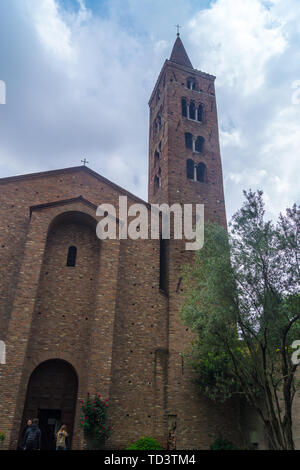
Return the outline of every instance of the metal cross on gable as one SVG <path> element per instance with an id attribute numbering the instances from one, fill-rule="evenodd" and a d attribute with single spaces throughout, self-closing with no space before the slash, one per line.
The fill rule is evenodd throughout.
<path id="1" fill-rule="evenodd" d="M 85 167 L 87 163 L 89 163 L 86 159 L 85 157 L 83 161 L 82 159 L 81 162 L 82 162 Z"/>
<path id="2" fill-rule="evenodd" d="M 181 26 L 178 24 L 173 26 L 177 28 L 177 36 L 180 36 L 180 30 Z"/>

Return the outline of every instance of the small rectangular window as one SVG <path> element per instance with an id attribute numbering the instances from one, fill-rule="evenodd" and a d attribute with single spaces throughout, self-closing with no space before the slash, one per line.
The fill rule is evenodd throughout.
<path id="1" fill-rule="evenodd" d="M 67 262 L 67 266 L 70 267 L 75 267 L 76 265 L 77 248 L 74 246 L 70 246 L 68 250 Z"/>
<path id="2" fill-rule="evenodd" d="M 193 138 L 192 134 L 188 133 L 185 133 L 185 142 L 186 148 L 193 149 Z"/>
<path id="3" fill-rule="evenodd" d="M 160 271 L 159 284 L 159 288 L 165 292 L 166 294 L 168 291 L 168 240 L 160 238 Z"/>

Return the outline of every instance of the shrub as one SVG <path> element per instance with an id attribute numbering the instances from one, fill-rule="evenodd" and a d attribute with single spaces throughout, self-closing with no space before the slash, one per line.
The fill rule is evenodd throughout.
<path id="1" fill-rule="evenodd" d="M 0 432 L 0 441 L 3 442 L 5 440 L 6 436 L 4 432 Z"/>
<path id="2" fill-rule="evenodd" d="M 132 444 L 127 447 L 126 450 L 162 450 L 161 446 L 157 440 L 153 438 L 145 436 L 145 437 L 140 438 L 139 440 Z"/>
<path id="3" fill-rule="evenodd" d="M 219 438 L 210 446 L 210 450 L 238 450 L 238 448 L 231 442 L 225 439 Z"/>
<path id="4" fill-rule="evenodd" d="M 94 398 L 91 398 L 89 392 L 85 401 L 81 400 L 81 408 L 82 412 L 80 422 L 80 426 L 83 430 L 85 439 L 92 441 L 94 445 L 103 443 L 110 435 L 112 431 L 111 425 L 108 418 L 108 399 L 102 400 L 101 395 L 95 394 Z"/>

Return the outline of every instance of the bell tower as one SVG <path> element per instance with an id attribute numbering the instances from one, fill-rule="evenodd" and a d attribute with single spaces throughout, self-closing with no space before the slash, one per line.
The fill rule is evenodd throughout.
<path id="1" fill-rule="evenodd" d="M 165 61 L 150 99 L 149 166 L 148 199 L 150 203 L 194 203 L 200 203 L 205 205 L 205 218 L 226 225 L 226 220 L 221 162 L 219 142 L 217 113 L 214 82 L 216 77 L 194 69 L 178 33 L 170 58 Z"/>
<path id="2" fill-rule="evenodd" d="M 215 77 L 201 71 L 194 69 L 178 33 L 170 58 L 165 61 L 149 101 L 150 113 L 148 201 L 153 204 L 192 204 L 194 209 L 196 204 L 204 204 L 204 218 L 226 226 L 226 220 L 215 91 L 214 83 Z M 235 415 L 230 406 L 227 410 L 217 408 L 199 395 L 196 385 L 192 381 L 193 371 L 186 365 L 183 353 L 190 349 L 192 334 L 182 321 L 180 312 L 183 298 L 182 267 L 193 260 L 194 252 L 185 250 L 185 240 L 171 239 L 160 243 L 161 275 L 164 281 L 160 286 L 167 297 L 167 357 L 168 368 L 164 418 L 166 425 L 166 432 L 171 448 L 184 449 L 205 449 L 218 437 L 221 428 L 228 437 L 237 429 Z"/>

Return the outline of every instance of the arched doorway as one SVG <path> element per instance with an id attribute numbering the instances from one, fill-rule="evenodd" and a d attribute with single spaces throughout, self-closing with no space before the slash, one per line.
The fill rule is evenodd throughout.
<path id="1" fill-rule="evenodd" d="M 70 444 L 72 441 L 73 430 L 77 397 L 78 383 L 77 375 L 74 369 L 68 362 L 57 359 L 42 362 L 33 372 L 29 380 L 20 433 L 20 442 L 22 433 L 28 419 L 38 417 L 42 435 L 41 442 L 41 448 L 44 450 L 50 450 L 55 449 L 55 435 L 58 429 L 61 424 L 66 424 L 70 438 Z"/>

